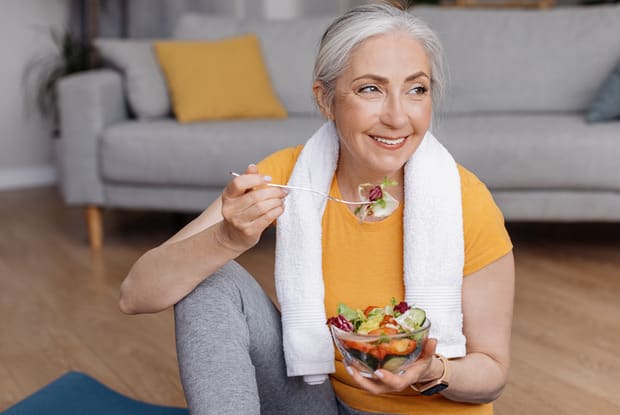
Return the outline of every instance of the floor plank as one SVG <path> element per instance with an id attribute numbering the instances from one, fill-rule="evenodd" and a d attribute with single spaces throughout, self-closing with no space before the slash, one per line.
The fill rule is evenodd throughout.
<path id="1" fill-rule="evenodd" d="M 0 192 L 0 312 L 4 316 L 0 321 L 0 412 L 69 370 L 83 371 L 114 389 L 133 398 L 159 404 L 182 406 L 186 405 L 180 384 L 175 349 L 172 310 L 152 315 L 125 316 L 118 309 L 118 288 L 130 266 L 143 252 L 164 240 L 190 219 L 188 215 L 154 212 L 104 211 L 104 250 L 94 254 L 88 248 L 83 209 L 65 206 L 53 188 Z M 571 414 L 594 413 L 601 415 L 620 413 L 620 360 L 617 353 L 620 332 L 620 224 L 508 224 L 513 238 L 517 271 L 512 367 L 510 381 L 496 405 L 496 414 Z M 272 282 L 274 234 L 270 231 L 257 246 L 239 259 L 257 278 L 273 299 L 275 290 Z"/>

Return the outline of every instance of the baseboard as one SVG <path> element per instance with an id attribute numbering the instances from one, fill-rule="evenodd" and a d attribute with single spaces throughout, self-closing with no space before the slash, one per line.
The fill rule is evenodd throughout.
<path id="1" fill-rule="evenodd" d="M 0 169 L 0 191 L 5 190 L 13 190 L 25 188 L 47 186 L 55 184 L 57 180 L 57 176 L 55 168 L 53 165 L 38 165 L 40 166 L 6 169 Z"/>

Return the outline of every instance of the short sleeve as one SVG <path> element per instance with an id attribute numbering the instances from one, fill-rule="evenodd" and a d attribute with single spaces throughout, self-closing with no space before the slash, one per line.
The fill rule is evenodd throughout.
<path id="1" fill-rule="evenodd" d="M 461 178 L 465 256 L 463 275 L 467 276 L 483 268 L 511 251 L 513 246 L 505 226 L 504 217 L 486 186 L 472 173 L 459 165 Z"/>
<path id="2" fill-rule="evenodd" d="M 301 146 L 287 148 L 278 151 L 268 156 L 257 164 L 258 170 L 260 174 L 270 176 L 272 177 L 272 182 L 278 184 L 287 184 L 297 159 L 303 147 Z"/>

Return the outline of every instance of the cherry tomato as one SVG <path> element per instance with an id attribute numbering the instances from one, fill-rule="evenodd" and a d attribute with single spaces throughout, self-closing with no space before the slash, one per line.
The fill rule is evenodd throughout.
<path id="1" fill-rule="evenodd" d="M 387 351 L 381 348 L 381 345 L 372 348 L 368 353 L 380 361 L 382 361 L 388 353 L 387 352 Z"/>
<path id="2" fill-rule="evenodd" d="M 375 346 L 367 342 L 359 342 L 351 340 L 343 340 L 343 345 L 347 348 L 351 348 L 359 351 L 363 353 L 369 353 Z"/>
<path id="3" fill-rule="evenodd" d="M 380 327 L 383 327 L 389 324 L 391 325 L 398 326 L 398 322 L 391 316 L 389 315 L 385 315 L 381 323 L 380 322 Z"/>

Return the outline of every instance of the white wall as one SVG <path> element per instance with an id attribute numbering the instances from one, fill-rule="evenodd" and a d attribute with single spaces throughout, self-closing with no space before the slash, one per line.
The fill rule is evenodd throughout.
<path id="1" fill-rule="evenodd" d="M 49 37 L 49 27 L 62 28 L 66 25 L 69 0 L 1 0 L 0 5 L 0 91 L 0 190 L 49 184 L 55 182 L 55 175 L 52 158 L 52 142 L 49 122 L 41 118 L 37 112 L 33 102 L 26 100 L 22 80 L 25 67 L 32 59 L 53 52 L 53 47 Z"/>

